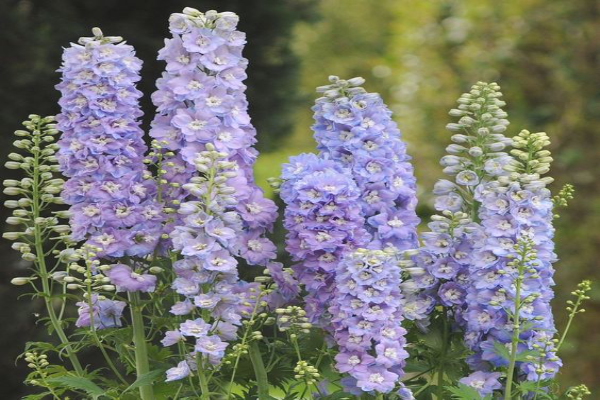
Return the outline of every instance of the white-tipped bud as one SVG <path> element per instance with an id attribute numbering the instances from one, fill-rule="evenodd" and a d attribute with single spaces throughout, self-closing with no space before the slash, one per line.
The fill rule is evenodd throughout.
<path id="1" fill-rule="evenodd" d="M 23 234 L 22 232 L 4 232 L 2 235 L 3 238 L 9 240 L 16 240 L 20 238 Z"/>
<path id="2" fill-rule="evenodd" d="M 471 156 L 475 157 L 479 157 L 483 155 L 483 151 L 480 147 L 476 146 L 472 147 L 468 150 L 468 151 Z"/>
<path id="3" fill-rule="evenodd" d="M 450 131 L 461 131 L 464 127 L 463 125 L 455 123 L 449 123 L 446 125 L 446 129 Z"/>
<path id="4" fill-rule="evenodd" d="M 164 269 L 160 267 L 156 266 L 154 266 L 149 269 L 150 274 L 151 273 L 154 274 L 158 274 L 164 271 Z"/>
<path id="5" fill-rule="evenodd" d="M 25 260 L 31 262 L 36 261 L 37 259 L 36 255 L 32 253 L 28 252 L 29 253 L 23 253 L 21 257 Z"/>
<path id="6" fill-rule="evenodd" d="M 18 286 L 21 286 L 27 284 L 36 279 L 38 278 L 34 277 L 17 277 L 12 279 L 11 280 L 11 284 Z"/>
<path id="7" fill-rule="evenodd" d="M 9 217 L 6 219 L 6 223 L 9 225 L 19 225 L 24 223 L 28 221 L 24 219 L 17 217 Z"/>
<path id="8" fill-rule="evenodd" d="M 8 169 L 15 170 L 21 168 L 21 163 L 13 161 L 9 161 L 5 163 L 5 167 Z"/>
<path id="9" fill-rule="evenodd" d="M 81 287 L 82 287 L 81 285 L 73 283 L 66 285 L 67 289 L 72 290 L 76 290 L 80 288 Z"/>

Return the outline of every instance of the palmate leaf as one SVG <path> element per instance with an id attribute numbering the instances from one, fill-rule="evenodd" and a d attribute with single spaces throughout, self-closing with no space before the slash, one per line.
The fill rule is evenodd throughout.
<path id="1" fill-rule="evenodd" d="M 57 384 L 57 386 L 64 386 L 76 390 L 80 390 L 85 392 L 90 395 L 93 399 L 97 399 L 105 393 L 105 389 L 101 388 L 92 381 L 84 377 L 70 376 L 61 376 L 63 377 L 58 377 L 47 379 L 46 382 L 52 384 Z"/>

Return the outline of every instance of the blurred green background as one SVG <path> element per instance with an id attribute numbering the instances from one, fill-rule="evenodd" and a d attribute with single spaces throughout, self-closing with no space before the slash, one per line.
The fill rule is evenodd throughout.
<path id="1" fill-rule="evenodd" d="M 256 169 L 257 181 L 265 187 L 266 178 L 277 175 L 279 166 L 290 155 L 315 149 L 310 129 L 315 87 L 327 83 L 328 74 L 344 77 L 364 76 L 367 90 L 380 93 L 394 113 L 414 160 L 419 186 L 421 216 L 426 220 L 431 211 L 430 189 L 442 175 L 438 162 L 450 137 L 444 126 L 451 118 L 446 114 L 460 94 L 477 80 L 496 81 L 503 87 L 513 134 L 525 128 L 534 131 L 547 131 L 552 139 L 554 190 L 569 182 L 576 186 L 576 197 L 556 222 L 558 255 L 555 313 L 558 329 L 565 326 L 564 303 L 573 287 L 585 277 L 596 283 L 586 313 L 580 316 L 562 354 L 566 365 L 559 376 L 564 386 L 584 382 L 600 395 L 600 276 L 597 260 L 600 256 L 600 149 L 600 5 L 596 0 L 433 0 L 429 1 L 405 0 L 132 0 L 0 0 L 0 160 L 5 161 L 13 139 L 11 133 L 29 113 L 56 114 L 58 94 L 53 87 L 58 81 L 61 47 L 90 33 L 91 26 L 99 26 L 109 35 L 123 35 L 144 60 L 143 81 L 139 87 L 146 94 L 143 104 L 146 127 L 153 111 L 149 96 L 164 65 L 154 60 L 167 32 L 167 15 L 187 7 L 236 11 L 241 17 L 240 29 L 247 31 L 249 43 L 245 54 L 250 60 L 248 88 L 251 115 L 259 133 L 260 157 Z M 23 290 L 9 285 L 10 278 L 22 275 L 26 266 L 3 240 L 0 244 L 0 384 L 0 399 L 19 398 L 25 390 L 21 383 L 26 371 L 22 362 L 13 364 L 25 341 L 43 339 L 44 333 L 34 325 L 34 314 L 41 311 L 40 304 L 27 298 L 17 299 Z M 4 169 L 1 178 L 12 176 Z M 3 223 L 7 210 L 0 211 Z"/>

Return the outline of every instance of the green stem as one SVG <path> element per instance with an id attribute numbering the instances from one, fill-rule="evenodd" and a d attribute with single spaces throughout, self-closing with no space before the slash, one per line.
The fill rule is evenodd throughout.
<path id="1" fill-rule="evenodd" d="M 41 226 L 35 222 L 40 216 L 40 206 L 39 201 L 40 197 L 39 190 L 41 185 L 40 178 L 40 172 L 38 167 L 39 161 L 39 151 L 36 151 L 34 156 L 33 189 L 33 199 L 32 206 L 35 243 L 35 250 L 37 257 L 37 264 L 39 271 L 39 275 L 41 279 L 45 305 L 53 328 L 63 345 L 69 359 L 78 376 L 83 376 L 84 372 L 79 360 L 70 343 L 61 325 L 61 323 L 55 312 L 52 302 L 52 292 L 50 287 L 43 246 Z"/>
<path id="2" fill-rule="evenodd" d="M 249 351 L 249 356 L 255 373 L 258 390 L 258 396 L 259 400 L 268 399 L 269 397 L 269 389 L 268 378 L 258 344 L 255 340 L 250 344 Z"/>
<path id="3" fill-rule="evenodd" d="M 573 309 L 569 315 L 569 318 L 566 326 L 564 331 L 561 336 L 559 342 L 556 347 L 556 353 L 562 345 L 568 333 L 575 316 L 577 314 L 579 306 L 581 305 L 581 297 L 578 296 L 578 297 L 574 306 L 573 305 Z"/>
<path id="4" fill-rule="evenodd" d="M 445 365 L 446 360 L 445 360 L 448 348 L 448 344 L 449 336 L 448 338 L 449 330 L 447 318 L 447 311 L 444 307 L 443 316 L 443 327 L 442 346 L 437 376 L 437 380 L 436 397 L 438 400 L 442 400 L 443 398 L 444 373 Z"/>
<path id="5" fill-rule="evenodd" d="M 146 342 L 143 318 L 142 313 L 139 296 L 138 292 L 129 292 L 128 296 L 130 303 L 130 307 L 132 320 L 133 338 L 136 367 L 136 373 L 138 379 L 149 372 L 149 365 Z M 140 395 L 142 400 L 154 400 L 154 392 L 151 384 L 146 384 L 139 387 Z"/>
<path id="6" fill-rule="evenodd" d="M 510 400 L 512 395 L 512 388 L 517 355 L 517 350 L 520 333 L 520 323 L 519 312 L 521 305 L 521 292 L 522 270 L 522 264 L 519 268 L 519 275 L 516 280 L 515 301 L 514 299 L 515 309 L 513 316 L 514 321 L 513 332 L 511 343 L 511 353 L 507 375 L 507 379 L 505 389 L 505 393 L 504 400 Z"/>
<path id="7" fill-rule="evenodd" d="M 199 381 L 200 383 L 201 394 L 200 398 L 203 400 L 210 400 L 210 394 L 208 385 L 208 381 L 205 374 L 204 373 L 204 369 L 201 356 L 199 352 L 196 359 L 197 361 Z"/>

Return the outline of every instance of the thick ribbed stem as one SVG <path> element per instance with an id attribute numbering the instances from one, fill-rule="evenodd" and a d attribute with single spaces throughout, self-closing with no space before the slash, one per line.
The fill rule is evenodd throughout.
<path id="1" fill-rule="evenodd" d="M 129 291 L 128 296 L 130 303 L 130 307 L 132 320 L 133 338 L 135 356 L 136 372 L 138 379 L 149 372 L 149 364 L 147 350 L 145 333 L 141 307 L 138 293 Z M 142 400 L 154 400 L 154 396 L 153 389 L 151 384 L 147 384 L 140 386 L 139 391 Z"/>
<path id="2" fill-rule="evenodd" d="M 268 399 L 269 397 L 269 391 L 268 378 L 267 374 L 257 341 L 253 341 L 250 345 L 249 350 L 249 355 L 255 374 L 257 384 L 258 388 L 258 396 L 259 400 Z"/>

